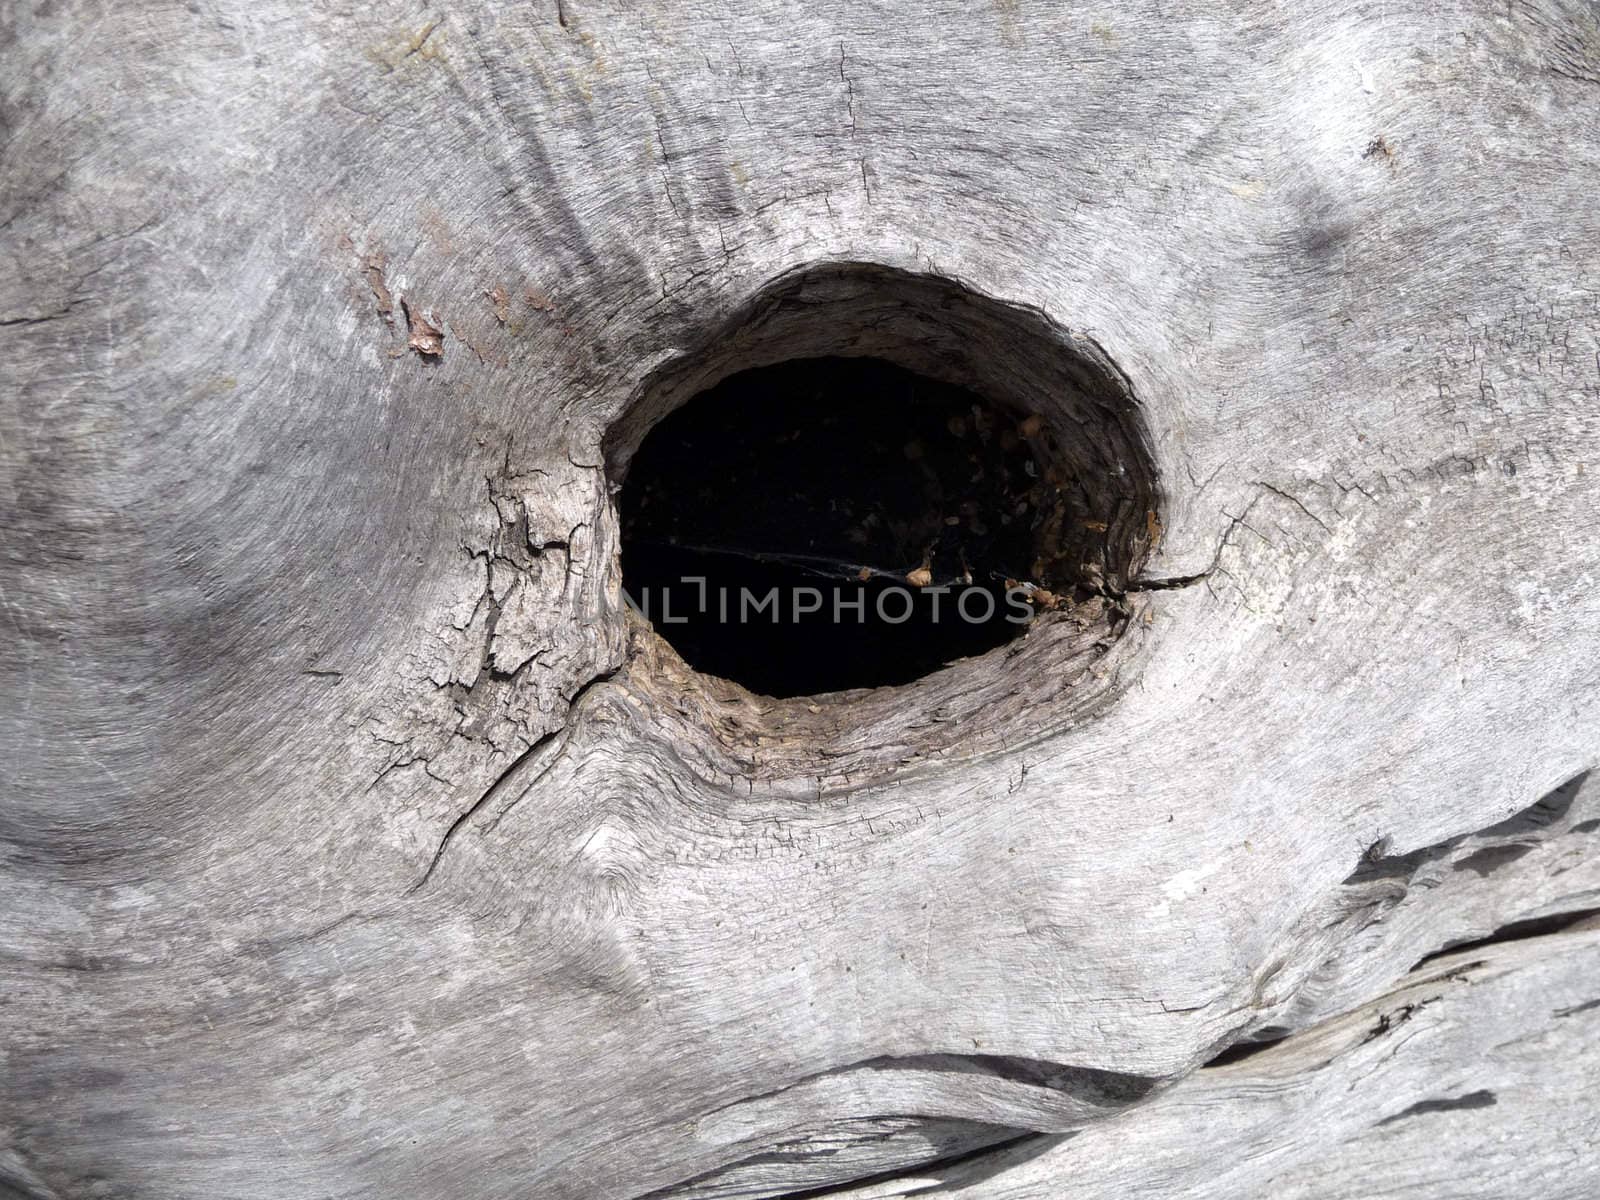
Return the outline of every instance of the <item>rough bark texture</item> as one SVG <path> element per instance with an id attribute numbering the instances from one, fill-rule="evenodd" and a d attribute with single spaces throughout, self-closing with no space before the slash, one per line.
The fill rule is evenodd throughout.
<path id="1" fill-rule="evenodd" d="M 466 3 L 449 7 L 58 3 L 4 6 L 0 159 L 0 496 L 5 497 L 0 920 L 0 1196 L 153 1198 L 766 1196 L 877 1180 L 852 1194 L 1286 1196 L 1593 1195 L 1600 1186 L 1595 930 L 1559 920 L 1600 906 L 1600 710 L 1600 23 L 1585 2 L 1033 5 Z M 613 485 L 652 413 L 760 356 L 876 351 L 1034 400 L 1130 490 L 1107 535 L 1115 622 L 1044 621 L 1012 645 L 895 690 L 774 703 L 692 674 L 620 601 Z M 1427 955 L 1509 926 L 1518 938 L 1417 965 Z M 1288 1033 L 1252 1056 L 1200 1069 L 1229 1045 Z"/>

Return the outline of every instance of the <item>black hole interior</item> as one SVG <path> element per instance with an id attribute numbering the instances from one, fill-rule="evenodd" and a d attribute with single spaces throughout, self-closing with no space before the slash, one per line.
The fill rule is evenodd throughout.
<path id="1" fill-rule="evenodd" d="M 870 356 L 793 359 L 732 374 L 664 417 L 649 431 L 633 458 L 620 497 L 623 585 L 629 596 L 691 667 L 776 698 L 906 683 L 956 659 L 982 653 L 1024 632 L 1036 609 L 1019 583 L 1047 587 L 1039 537 L 1059 521 L 1059 477 L 1050 470 L 1040 418 L 998 408 L 972 391 Z"/>

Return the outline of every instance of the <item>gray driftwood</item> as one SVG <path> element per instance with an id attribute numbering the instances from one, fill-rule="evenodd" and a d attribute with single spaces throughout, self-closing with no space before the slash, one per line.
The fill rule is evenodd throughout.
<path id="1" fill-rule="evenodd" d="M 972 1195 L 1594 1195 L 1600 1158 L 1596 933 L 1562 921 L 1599 905 L 1600 601 L 1600 24 L 1585 2 L 1130 5 L 586 4 L 55 3 L 3 9 L 0 285 L 4 793 L 0 795 L 0 1193 L 34 1200 L 773 1196 L 818 1187 Z M 1126 626 L 1087 635 L 1063 615 L 1011 646 L 898 690 L 775 703 L 693 675 L 620 600 L 613 487 L 647 421 L 707 375 L 798 350 L 872 351 L 1035 398 L 1058 425 L 1113 408 L 1128 428 L 1083 424 L 1084 454 L 1151 502 L 1127 524 Z M 1249 1057 L 1203 1068 L 1230 1045 L 1283 1037 Z M 1103 407 L 1070 362 L 1104 366 Z M 1416 964 L 1500 930 L 1500 942 Z"/>

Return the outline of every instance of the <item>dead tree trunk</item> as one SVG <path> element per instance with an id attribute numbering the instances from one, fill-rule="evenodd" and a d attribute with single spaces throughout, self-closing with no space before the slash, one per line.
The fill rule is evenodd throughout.
<path id="1" fill-rule="evenodd" d="M 5 783 L 0 811 L 0 1195 L 37 1198 L 756 1197 L 805 1192 L 982 1196 L 1593 1196 L 1600 1187 L 1600 857 L 1600 598 L 1600 26 L 1591 3 L 1126 6 L 478 3 L 436 10 L 201 1 L 184 8 L 63 1 L 5 10 L 1 288 Z M 883 685 L 773 699 L 691 665 L 622 597 L 629 563 L 617 492 L 663 418 L 740 371 L 822 356 L 887 362 L 1006 414 L 949 417 L 950 436 L 1026 445 L 1029 628 L 1001 646 Z M 939 510 L 916 558 L 858 565 L 917 587 L 976 567 L 942 541 L 995 523 Z M 737 474 L 708 455 L 707 488 Z"/>

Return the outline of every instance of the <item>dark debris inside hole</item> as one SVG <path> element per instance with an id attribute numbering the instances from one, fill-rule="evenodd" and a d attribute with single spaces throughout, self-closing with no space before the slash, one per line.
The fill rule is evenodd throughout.
<path id="1" fill-rule="evenodd" d="M 972 392 L 876 359 L 823 358 L 792 361 L 735 374 L 661 420 L 638 448 L 621 494 L 623 580 L 630 599 L 695 670 L 737 681 L 756 693 L 782 697 L 910 682 L 958 658 L 979 654 L 1024 632 L 1033 615 L 1066 599 L 1050 549 L 1068 515 L 1061 468 L 1053 466 L 1041 418 L 999 410 Z"/>

